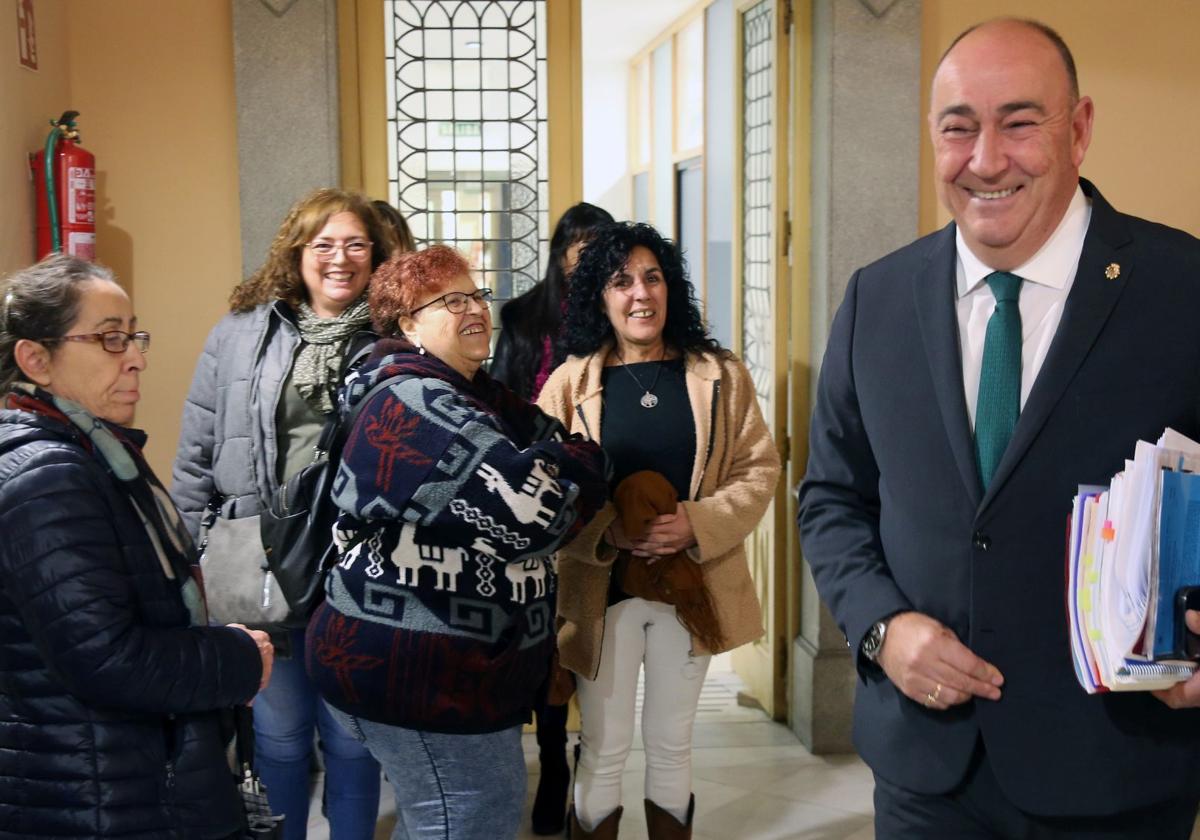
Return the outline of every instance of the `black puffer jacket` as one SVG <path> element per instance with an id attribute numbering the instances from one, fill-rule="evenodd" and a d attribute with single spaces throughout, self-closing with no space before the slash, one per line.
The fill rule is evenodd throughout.
<path id="1" fill-rule="evenodd" d="M 168 579 L 135 510 L 105 468 L 84 449 L 76 429 L 23 411 L 0 411 L 0 840 L 33 837 L 159 839 L 227 836 L 238 829 L 240 807 L 224 755 L 218 709 L 246 701 L 256 692 L 262 672 L 255 641 L 237 629 L 192 627 L 176 583 Z"/>

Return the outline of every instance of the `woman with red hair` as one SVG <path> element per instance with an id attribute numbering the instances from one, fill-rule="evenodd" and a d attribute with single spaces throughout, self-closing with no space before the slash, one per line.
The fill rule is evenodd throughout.
<path id="1" fill-rule="evenodd" d="M 327 578 L 326 598 L 309 623 L 306 649 L 309 674 L 335 715 L 378 758 L 394 788 L 398 823 L 394 837 L 438 836 L 455 840 L 516 837 L 524 801 L 525 767 L 520 738 L 555 644 L 549 599 L 555 583 L 549 557 L 559 544 L 575 535 L 606 500 L 606 460 L 597 445 L 567 436 L 561 425 L 492 380 L 480 367 L 489 354 L 491 290 L 476 288 L 465 260 L 450 247 L 436 246 L 389 260 L 374 273 L 368 294 L 373 323 L 381 337 L 372 354 L 345 387 L 344 404 L 359 411 L 346 441 L 333 498 L 341 511 L 335 532 L 340 557 Z"/>

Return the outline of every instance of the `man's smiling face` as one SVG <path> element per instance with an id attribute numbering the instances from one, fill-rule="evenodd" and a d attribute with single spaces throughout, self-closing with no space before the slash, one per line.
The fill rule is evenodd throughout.
<path id="1" fill-rule="evenodd" d="M 1079 169 L 1091 137 L 1093 106 L 1089 97 L 1075 99 L 1063 58 L 1047 37 L 1036 29 L 1016 21 L 996 21 L 969 33 L 948 53 L 934 76 L 929 121 L 935 154 L 935 169 L 940 200 L 953 215 L 971 251 L 993 269 L 1010 270 L 1032 257 L 1055 231 L 1077 187 Z"/>

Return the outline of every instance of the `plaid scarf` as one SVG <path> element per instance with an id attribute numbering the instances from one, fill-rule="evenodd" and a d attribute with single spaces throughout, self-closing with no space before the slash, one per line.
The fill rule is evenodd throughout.
<path id="1" fill-rule="evenodd" d="M 188 610 L 193 625 L 205 626 L 208 622 L 193 542 L 173 502 L 145 460 L 140 449 L 120 427 L 97 418 L 78 404 L 25 383 L 16 383 L 5 397 L 4 408 L 24 411 L 53 420 L 77 431 L 76 438 L 84 450 L 102 464 L 131 502 L 145 528 L 167 578 L 178 582 L 183 601 Z"/>

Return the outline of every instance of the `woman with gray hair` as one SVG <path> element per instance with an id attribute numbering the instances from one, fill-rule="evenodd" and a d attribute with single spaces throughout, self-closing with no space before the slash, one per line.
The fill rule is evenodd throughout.
<path id="1" fill-rule="evenodd" d="M 0 779 L 0 837 L 226 838 L 240 835 L 243 820 L 240 798 L 227 760 L 218 710 L 249 701 L 268 679 L 274 651 L 266 634 L 238 626 L 209 626 L 201 589 L 194 578 L 195 550 L 179 515 L 141 453 L 146 435 L 131 427 L 151 336 L 138 328 L 129 298 L 107 269 L 58 254 L 12 276 L 0 293 L 0 574 Z"/>

